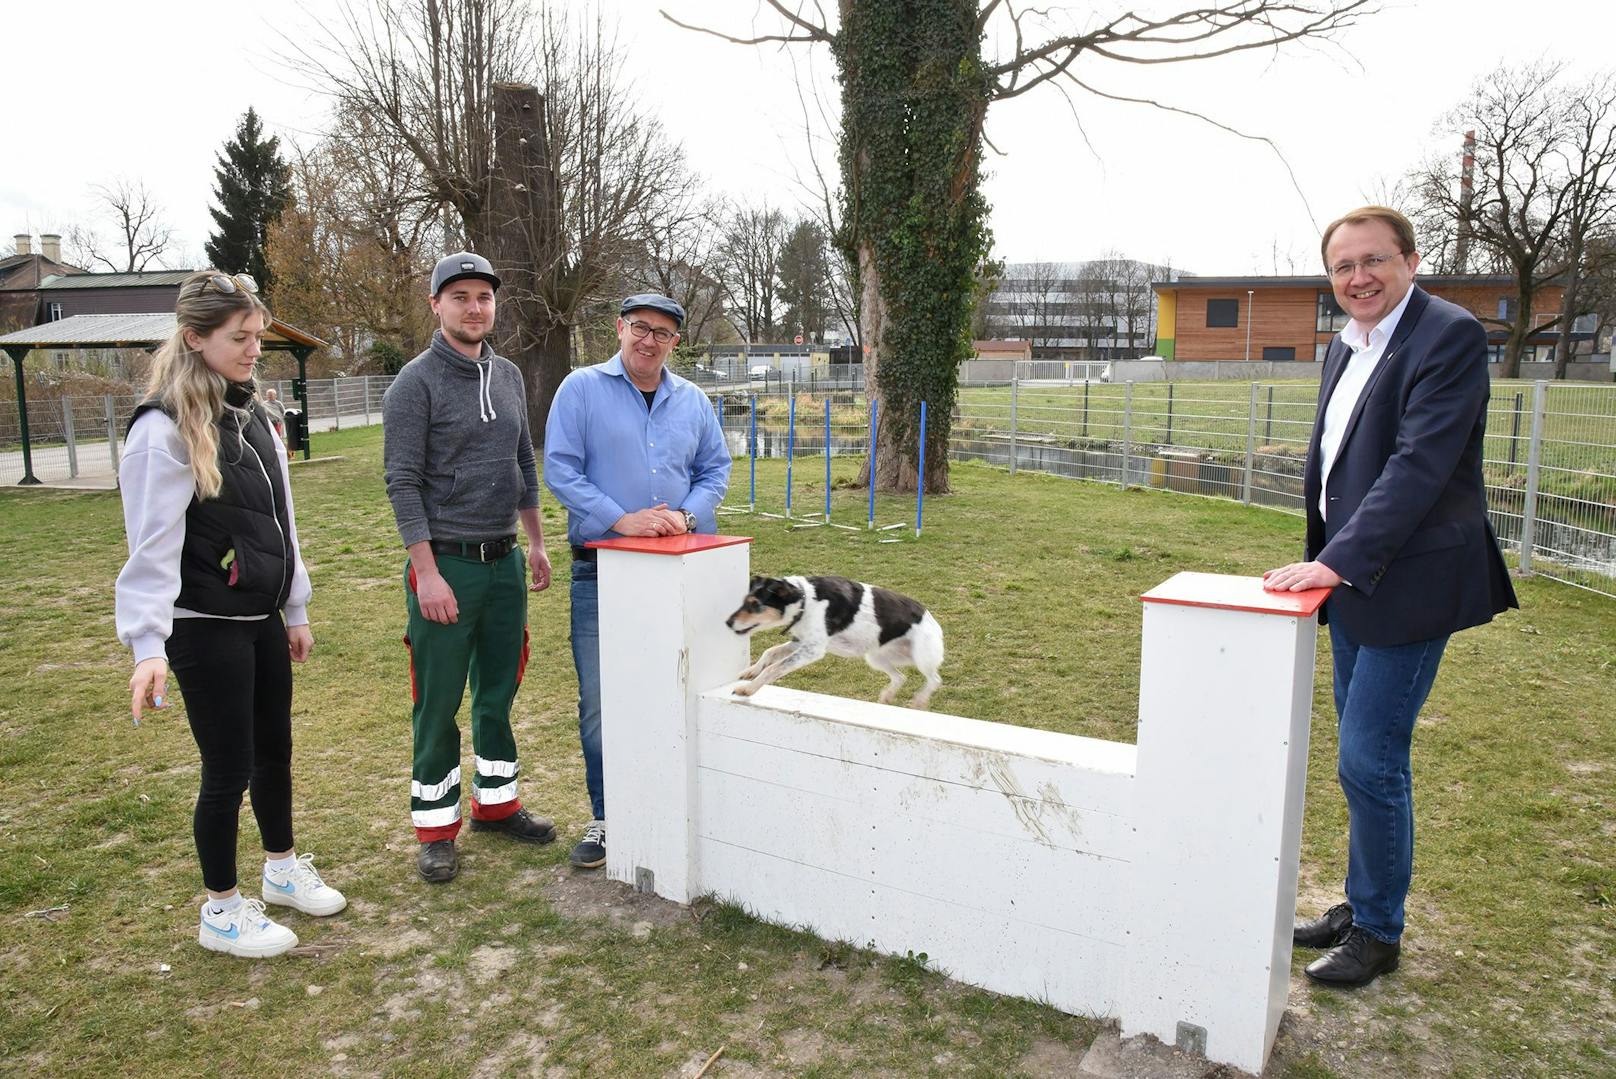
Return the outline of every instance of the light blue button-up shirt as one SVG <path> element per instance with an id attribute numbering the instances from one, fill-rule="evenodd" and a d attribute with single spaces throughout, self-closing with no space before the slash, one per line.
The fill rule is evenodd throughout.
<path id="1" fill-rule="evenodd" d="M 664 503 L 671 509 L 688 509 L 697 519 L 699 532 L 716 533 L 716 510 L 727 490 L 731 460 L 710 401 L 696 385 L 664 369 L 649 411 L 641 391 L 628 379 L 619 353 L 603 364 L 574 370 L 563 380 L 552 403 L 545 430 L 544 482 L 568 512 L 568 539 L 574 545 L 619 535 L 611 527 L 624 514 Z"/>

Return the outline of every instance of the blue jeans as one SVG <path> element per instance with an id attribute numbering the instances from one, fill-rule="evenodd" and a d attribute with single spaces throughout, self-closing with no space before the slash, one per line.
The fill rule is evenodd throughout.
<path id="1" fill-rule="evenodd" d="M 573 561 L 571 569 L 571 645 L 579 686 L 578 709 L 580 738 L 585 764 L 586 779 L 594 820 L 605 820 L 601 736 L 601 710 L 597 565 L 591 562 Z"/>
<path id="2" fill-rule="evenodd" d="M 1410 747 L 1415 720 L 1434 682 L 1448 636 L 1394 647 L 1360 646 L 1334 621 L 1329 626 L 1334 665 L 1334 691 L 1339 733 L 1338 776 L 1349 810 L 1349 858 L 1345 889 L 1355 924 L 1386 943 L 1397 942 L 1404 929 L 1404 904 L 1412 876 L 1414 823 Z"/>

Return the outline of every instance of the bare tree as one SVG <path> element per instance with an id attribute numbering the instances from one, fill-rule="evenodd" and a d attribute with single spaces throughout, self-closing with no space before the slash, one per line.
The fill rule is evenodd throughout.
<path id="1" fill-rule="evenodd" d="M 464 243 L 494 259 L 502 273 L 499 349 L 524 369 L 529 397 L 530 424 L 539 439 L 553 394 L 570 367 L 572 330 L 638 249 L 631 231 L 637 210 L 681 165 L 655 120 L 619 81 L 626 61 L 600 12 L 590 7 L 575 17 L 556 5 L 536 11 L 520 0 L 342 0 L 335 25 L 324 28 L 326 40 L 312 44 L 288 42 L 295 61 L 321 88 L 373 118 L 379 129 L 408 150 L 446 221 L 444 233 L 451 247 Z"/>
<path id="2" fill-rule="evenodd" d="M 1528 335 L 1560 327 L 1562 343 L 1568 340 L 1588 238 L 1611 224 L 1616 208 L 1610 173 L 1616 166 L 1616 92 L 1608 75 L 1581 86 L 1563 86 L 1564 65 L 1543 61 L 1521 67 L 1502 67 L 1473 85 L 1470 99 L 1441 118 L 1438 130 L 1476 132 L 1474 182 L 1468 197 L 1454 155 L 1429 160 L 1411 176 L 1419 221 L 1455 239 L 1464 226 L 1475 253 L 1514 276 L 1517 289 L 1511 309 L 1481 319 L 1508 332 L 1502 374 L 1516 378 Z M 1540 292 L 1558 282 L 1568 293 L 1559 313 L 1544 319 L 1534 310 Z"/>
<path id="3" fill-rule="evenodd" d="M 121 177 L 106 184 L 93 185 L 91 190 L 108 212 L 114 223 L 114 239 L 104 242 L 97 231 L 78 226 L 69 229 L 67 240 L 74 253 L 73 261 L 93 269 L 98 264 L 113 272 L 140 272 L 162 257 L 173 244 L 173 230 L 162 217 L 162 209 L 142 181 Z"/>
<path id="4" fill-rule="evenodd" d="M 777 332 L 777 299 L 780 259 L 787 237 L 785 214 L 765 204 L 756 206 L 740 205 L 728 215 L 718 254 L 719 278 L 727 300 L 729 316 L 749 343 L 768 339 Z"/>
<path id="5" fill-rule="evenodd" d="M 724 212 L 720 200 L 703 192 L 698 178 L 689 174 L 683 184 L 659 192 L 636 208 L 634 232 L 641 238 L 642 252 L 626 269 L 624 291 L 654 291 L 677 299 L 687 311 L 681 340 L 689 344 L 709 343 L 723 331 L 726 301 L 719 275 L 718 236 Z"/>
<path id="6" fill-rule="evenodd" d="M 423 349 L 431 333 L 431 313 L 423 301 L 429 269 L 443 247 L 441 218 L 418 163 L 403 145 L 378 131 L 370 116 L 340 106 L 333 129 L 312 151 L 295 150 L 292 165 L 292 200 L 270 233 L 267 257 L 276 279 L 275 312 L 333 343 L 344 370 L 386 370 Z"/>
<path id="7" fill-rule="evenodd" d="M 928 488 L 947 491 L 949 418 L 958 388 L 958 365 L 966 355 L 974 295 L 968 286 L 987 252 L 980 170 L 984 123 L 990 104 L 1045 86 L 1164 108 L 1169 106 L 1108 92 L 1089 72 L 1108 63 L 1151 64 L 1190 61 L 1328 37 L 1370 8 L 1370 0 L 1226 0 L 1154 18 L 1127 12 L 1075 33 L 1049 10 L 1002 0 L 933 0 L 921 12 L 892 0 L 838 0 L 836 27 L 823 6 L 766 0 L 781 21 L 778 31 L 742 37 L 690 26 L 740 44 L 788 43 L 825 44 L 836 58 L 842 95 L 842 235 L 859 281 L 867 392 L 882 401 L 879 460 L 883 471 L 869 482 L 888 491 L 914 489 L 920 463 L 910 436 L 924 400 L 936 418 L 923 451 Z M 995 55 L 983 56 L 982 40 L 992 41 Z"/>

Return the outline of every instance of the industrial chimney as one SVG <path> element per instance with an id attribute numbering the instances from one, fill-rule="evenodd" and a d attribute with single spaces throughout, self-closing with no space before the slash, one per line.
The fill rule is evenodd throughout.
<path id="1" fill-rule="evenodd" d="M 1461 274 L 1468 273 L 1468 255 L 1471 239 L 1471 217 L 1474 195 L 1475 130 L 1465 132 L 1464 149 L 1460 182 L 1459 214 L 1455 253 L 1455 272 Z"/>

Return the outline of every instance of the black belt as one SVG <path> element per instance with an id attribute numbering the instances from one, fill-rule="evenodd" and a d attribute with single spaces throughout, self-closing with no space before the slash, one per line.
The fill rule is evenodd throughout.
<path id="1" fill-rule="evenodd" d="M 571 549 L 572 556 L 575 561 L 591 562 L 592 563 L 597 561 L 597 551 L 592 548 L 573 545 Z"/>
<path id="2" fill-rule="evenodd" d="M 489 540 L 431 540 L 431 548 L 434 554 L 465 558 L 486 563 L 496 561 L 505 557 L 516 545 L 516 536 L 511 535 Z"/>

